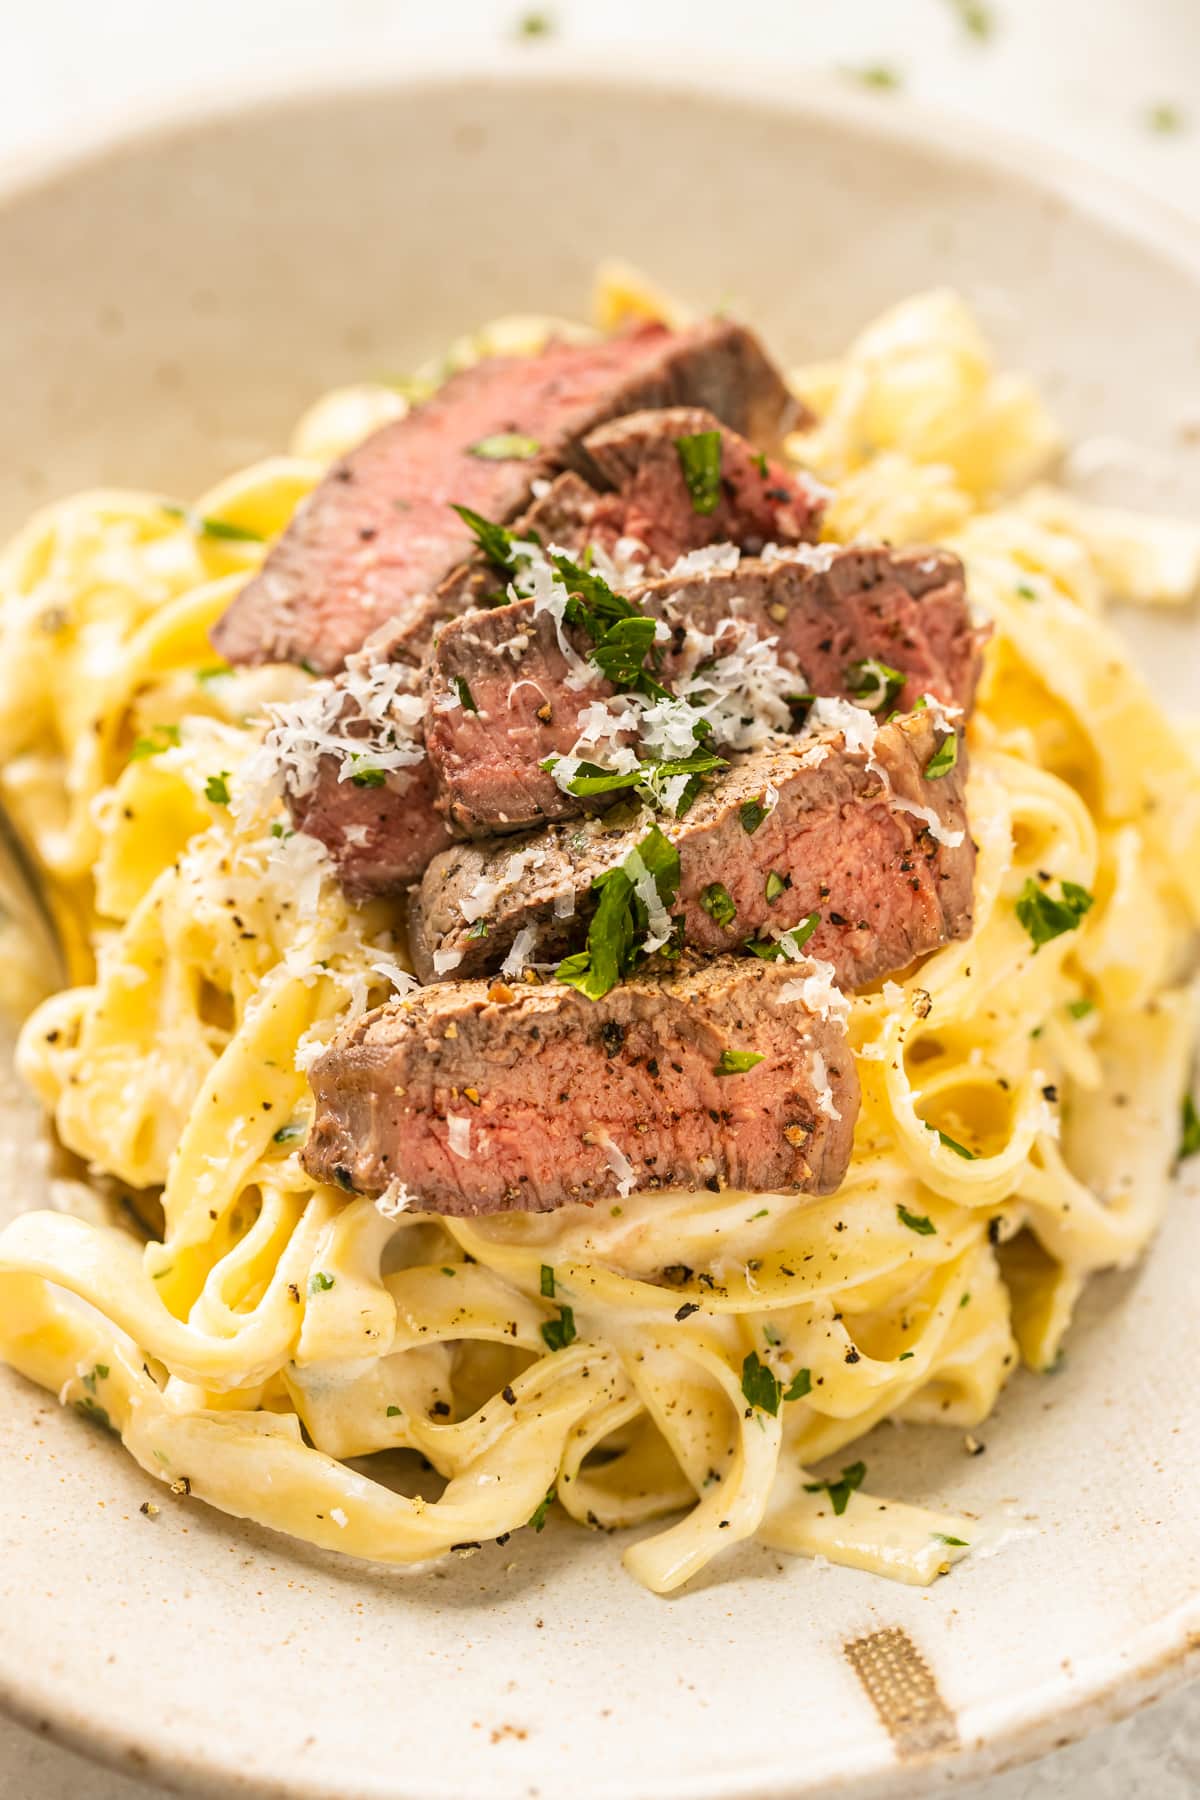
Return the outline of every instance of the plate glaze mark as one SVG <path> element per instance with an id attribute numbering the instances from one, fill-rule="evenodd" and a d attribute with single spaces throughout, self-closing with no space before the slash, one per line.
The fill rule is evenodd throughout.
<path id="1" fill-rule="evenodd" d="M 901 1758 L 917 1757 L 958 1744 L 956 1720 L 942 1697 L 927 1663 L 905 1631 L 894 1626 L 846 1642 L 842 1648 Z"/>

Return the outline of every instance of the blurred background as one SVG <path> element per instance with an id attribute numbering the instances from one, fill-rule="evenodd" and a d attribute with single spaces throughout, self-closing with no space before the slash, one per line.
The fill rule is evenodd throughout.
<path id="1" fill-rule="evenodd" d="M 543 4 L 506 0 L 109 0 L 40 0 L 30 6 L 0 3 L 0 175 L 154 118 L 219 97 L 328 80 L 369 58 L 378 71 L 467 60 L 474 66 L 542 56 L 556 43 L 674 70 L 691 55 L 747 81 L 760 68 L 864 88 L 884 107 L 899 93 L 978 126 L 1037 141 L 1048 154 L 1066 152 L 1200 221 L 1200 0 L 737 0 L 548 0 Z M 1200 1793 L 1200 1690 L 1168 1700 L 1028 1769 L 955 1791 L 969 1800 L 1192 1800 Z M 155 1800 L 158 1791 L 100 1770 L 0 1719 L 0 1800 Z"/>

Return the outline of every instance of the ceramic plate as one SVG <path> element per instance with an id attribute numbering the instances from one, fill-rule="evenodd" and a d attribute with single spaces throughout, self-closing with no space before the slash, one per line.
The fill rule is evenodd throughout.
<path id="1" fill-rule="evenodd" d="M 1200 1310 L 1194 1305 L 1200 1214 L 1184 1194 L 1144 1268 L 1090 1286 L 1062 1375 L 1015 1380 L 970 1458 L 958 1433 L 881 1428 L 866 1451 L 880 1492 L 990 1515 L 1010 1528 L 993 1556 L 974 1556 L 928 1591 L 746 1547 L 674 1600 L 653 1599 L 620 1573 L 616 1543 L 563 1526 L 416 1574 L 341 1563 L 162 1492 L 101 1434 L 0 1370 L 0 1696 L 17 1714 L 100 1756 L 200 1794 L 423 1800 L 462 1795 L 739 1800 L 754 1795 L 929 1793 L 940 1781 L 1030 1756 L 1159 1690 L 1200 1652 Z M 552 51 L 513 75 L 419 78 L 238 105 L 70 162 L 11 193 L 0 208 L 0 506 L 4 530 L 44 497 L 102 481 L 190 491 L 281 442 L 304 404 L 332 384 L 411 364 L 483 317 L 508 310 L 582 311 L 597 257 L 620 253 L 702 307 L 731 298 L 785 357 L 829 354 L 885 304 L 941 281 L 965 291 L 1007 359 L 1036 373 L 1074 435 L 1130 439 L 1153 451 L 1129 497 L 1179 508 L 1200 504 L 1200 449 L 1177 430 L 1200 391 L 1200 249 L 1182 225 L 1036 153 L 981 145 L 892 104 L 758 83 L 751 94 L 676 75 L 664 84 L 573 69 Z M 1138 621 L 1139 649 L 1182 694 L 1196 668 L 1196 620 Z M 0 1219 L 37 1198 L 33 1114 L 13 1099 Z M 137 1510 L 152 1490 L 162 1512 L 150 1521 Z"/>

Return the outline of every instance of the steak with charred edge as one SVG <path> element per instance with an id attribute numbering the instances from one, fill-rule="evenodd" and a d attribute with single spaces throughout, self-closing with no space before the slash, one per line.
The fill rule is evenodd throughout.
<path id="1" fill-rule="evenodd" d="M 939 779 L 923 774 L 945 736 L 925 709 L 878 728 L 873 754 L 848 748 L 839 730 L 791 740 L 739 758 L 714 788 L 701 794 L 684 818 L 664 825 L 680 856 L 681 880 L 672 914 L 683 919 L 687 947 L 709 953 L 732 949 L 761 934 L 793 928 L 816 912 L 820 921 L 806 948 L 834 966 L 840 985 L 852 990 L 899 969 L 971 929 L 974 855 L 964 804 L 965 751 L 959 743 L 957 764 Z M 645 819 L 620 824 L 615 813 L 484 844 L 456 846 L 436 857 L 410 898 L 409 941 L 415 970 L 422 981 L 480 976 L 501 964 L 524 926 L 535 933 L 528 963 L 551 963 L 584 944 L 594 879 L 617 865 L 646 835 Z M 736 910 L 727 924 L 719 924 L 704 900 L 719 882 Z M 924 821 L 901 807 L 904 802 L 929 809 L 944 836 L 962 835 L 953 846 L 938 842 Z M 486 935 L 471 936 L 462 903 L 486 922 Z M 753 820 L 772 787 L 780 797 L 760 823 Z"/>
<path id="2" fill-rule="evenodd" d="M 511 527 L 515 535 L 580 555 L 590 546 L 612 557 L 623 539 L 650 576 L 668 570 L 683 554 L 718 544 L 732 543 L 755 555 L 771 542 L 785 547 L 815 539 L 826 491 L 759 453 L 745 439 L 704 409 L 679 407 L 637 412 L 616 418 L 587 435 L 582 446 L 607 485 L 600 493 L 571 472 L 562 474 Z M 719 484 L 711 511 L 698 511 L 685 478 L 679 450 L 679 440 L 715 432 L 721 436 Z M 487 605 L 502 584 L 494 568 L 479 554 L 444 583 L 438 598 L 447 619 L 480 604 Z"/>
<path id="3" fill-rule="evenodd" d="M 847 1167 L 860 1095 L 844 1024 L 807 1009 L 788 987 L 816 972 L 810 962 L 786 966 L 725 958 L 672 975 L 628 981 L 595 1003 L 568 987 L 465 983 L 424 990 L 379 1009 L 344 1029 L 311 1069 L 317 1112 L 303 1160 L 313 1176 L 374 1196 L 398 1180 L 418 1209 L 460 1215 L 516 1210 L 532 1212 L 617 1196 L 626 1158 L 635 1187 L 829 1193 L 838 1186 Z M 753 1052 L 763 1060 L 741 1073 L 715 1073 L 728 1051 Z"/>
<path id="4" fill-rule="evenodd" d="M 475 540 L 451 506 L 458 502 L 500 522 L 514 517 L 529 501 L 532 482 L 570 466 L 590 477 L 597 471 L 580 442 L 598 423 L 642 407 L 700 404 L 754 440 L 773 445 L 793 421 L 797 409 L 754 335 L 729 321 L 711 320 L 677 333 L 653 323 L 613 339 L 582 345 L 553 341 L 534 357 L 490 358 L 450 378 L 429 401 L 372 434 L 333 466 L 270 552 L 259 574 L 243 588 L 211 634 L 217 652 L 236 665 L 292 660 L 332 673 L 378 629 L 392 622 L 403 627 L 407 608 L 425 598 L 471 551 Z M 472 453 L 472 447 L 509 434 L 531 439 L 536 453 L 499 459 Z"/>
<path id="5" fill-rule="evenodd" d="M 981 643 L 970 622 L 960 561 L 944 551 L 853 548 L 830 552 L 827 566 L 747 561 L 728 573 L 663 578 L 631 590 L 643 610 L 674 628 L 658 673 L 668 686 L 678 677 L 687 651 L 686 626 L 718 638 L 718 654 L 733 648 L 739 635 L 751 628 L 759 639 L 775 638 L 780 661 L 797 672 L 796 688 L 829 697 L 849 697 L 855 662 L 872 657 L 908 677 L 887 709 L 909 710 L 925 692 L 968 711 L 978 675 Z M 457 835 L 485 836 L 609 807 L 613 795 L 581 800 L 559 788 L 542 762 L 570 752 L 578 737 L 580 714 L 615 691 L 605 679 L 581 689 L 572 686 L 553 618 L 526 600 L 488 613 L 470 613 L 444 626 L 430 661 L 426 743 L 441 786 L 445 813 Z M 591 644 L 581 629 L 567 629 L 567 640 L 584 657 Z"/>

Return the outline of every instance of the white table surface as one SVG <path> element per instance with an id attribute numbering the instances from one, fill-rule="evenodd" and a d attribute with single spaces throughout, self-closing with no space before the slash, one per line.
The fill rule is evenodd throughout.
<path id="1" fill-rule="evenodd" d="M 671 44 L 831 72 L 831 79 L 851 79 L 846 71 L 880 64 L 896 71 L 906 92 L 984 123 L 1072 152 L 1200 218 L 1200 0 L 983 0 L 993 28 L 983 39 L 963 28 L 961 0 L 742 0 L 734 9 L 724 0 L 401 0 L 103 0 L 37 0 L 33 6 L 0 0 L 0 168 L 50 150 L 66 129 L 107 131 L 148 101 L 156 106 L 218 91 L 227 77 L 280 82 L 334 69 L 367 39 L 380 66 L 403 67 L 407 57 L 450 44 L 536 57 L 538 40 L 517 41 L 516 22 L 527 10 L 548 15 L 558 36 L 580 43 L 622 46 L 641 58 Z M 1193 1800 L 1200 1794 L 1200 1692 L 1200 1685 L 1028 1768 L 961 1789 L 965 1800 Z M 155 1800 L 161 1790 L 108 1773 L 0 1718 L 0 1800 Z M 1154 129 L 1150 116 L 1166 107 L 1177 117 L 1174 130 Z"/>

